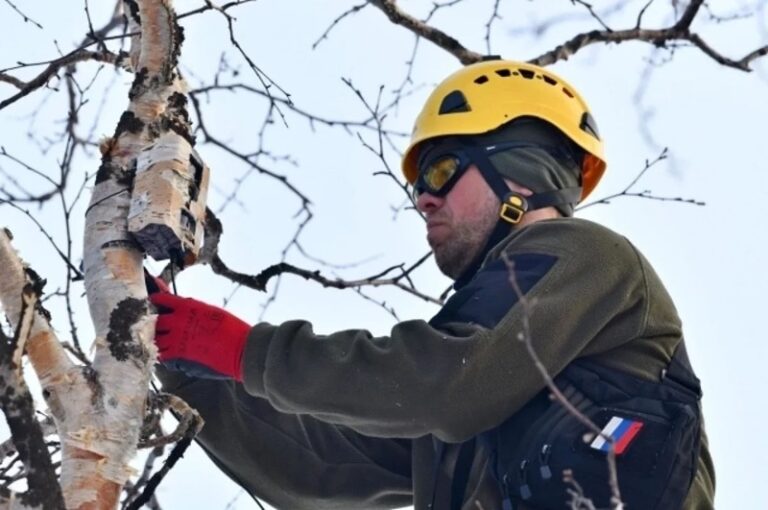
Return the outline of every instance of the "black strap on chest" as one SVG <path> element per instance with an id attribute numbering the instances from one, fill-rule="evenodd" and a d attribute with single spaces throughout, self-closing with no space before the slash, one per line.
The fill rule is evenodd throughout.
<path id="1" fill-rule="evenodd" d="M 433 444 L 435 451 L 435 459 L 433 464 L 431 485 L 432 489 L 430 509 L 437 510 L 437 501 L 443 502 L 444 498 L 438 499 L 439 481 L 440 471 L 444 462 L 449 460 L 446 454 L 447 448 L 458 447 L 450 481 L 450 510 L 461 510 L 465 496 L 466 489 L 474 458 L 476 447 L 476 437 L 458 445 L 446 443 L 433 437 Z"/>
<path id="2" fill-rule="evenodd" d="M 459 451 L 454 470 L 454 474 L 451 486 L 451 510 L 461 510 L 465 495 L 467 485 L 474 458 L 476 442 L 475 437 L 463 443 L 462 443 Z"/>

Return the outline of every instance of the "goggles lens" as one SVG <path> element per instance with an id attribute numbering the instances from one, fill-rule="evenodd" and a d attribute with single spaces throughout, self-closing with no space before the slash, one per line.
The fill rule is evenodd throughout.
<path id="1" fill-rule="evenodd" d="M 430 160 L 420 168 L 419 175 L 414 185 L 414 199 L 417 199 L 419 195 L 425 192 L 429 193 L 435 196 L 445 196 L 451 189 L 463 172 L 470 165 L 466 164 L 462 164 L 462 159 L 458 156 L 451 154 L 444 154 Z"/>
<path id="2" fill-rule="evenodd" d="M 440 191 L 446 184 L 456 173 L 459 167 L 459 160 L 453 156 L 449 155 L 440 158 L 424 170 L 423 175 L 424 181 L 429 190 Z"/>

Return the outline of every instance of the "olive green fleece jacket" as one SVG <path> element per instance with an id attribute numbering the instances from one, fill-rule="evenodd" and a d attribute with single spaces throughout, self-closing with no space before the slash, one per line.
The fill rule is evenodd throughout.
<path id="1" fill-rule="evenodd" d="M 418 510 L 429 508 L 434 487 L 436 510 L 449 509 L 450 479 L 461 442 L 499 425 L 546 386 L 519 337 L 527 314 L 532 341 L 540 360 L 551 374 L 557 374 L 571 361 L 583 355 L 649 380 L 658 380 L 682 337 L 681 324 L 671 299 L 650 264 L 624 237 L 586 220 L 567 218 L 537 222 L 515 231 L 487 255 L 485 266 L 503 256 L 546 255 L 556 262 L 528 291 L 525 299 L 534 305 L 528 313 L 516 302 L 492 329 L 467 322 L 442 323 L 439 330 L 421 319 L 396 323 L 389 336 L 375 337 L 365 330 L 352 329 L 321 336 L 306 321 L 290 321 L 280 325 L 258 324 L 250 332 L 243 359 L 244 383 L 199 379 L 160 369 L 165 389 L 179 395 L 199 411 L 207 422 L 198 439 L 219 467 L 252 494 L 281 509 L 393 508 L 412 505 Z M 478 442 L 466 488 L 463 510 L 501 509 L 499 490 L 489 471 L 489 452 Z M 702 445 L 698 471 L 683 509 L 687 510 L 713 509 L 714 470 L 705 439 Z M 435 482 L 435 442 L 447 442 Z"/>

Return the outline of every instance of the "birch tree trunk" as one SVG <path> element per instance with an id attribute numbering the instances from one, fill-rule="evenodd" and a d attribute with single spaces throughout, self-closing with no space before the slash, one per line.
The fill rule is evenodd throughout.
<path id="1" fill-rule="evenodd" d="M 2 389 L 5 396 L 16 401 L 13 410 L 3 406 L 17 450 L 24 459 L 29 489 L 26 494 L 17 498 L 14 494 L 0 495 L 0 509 L 13 509 L 38 508 L 56 510 L 61 508 L 63 500 L 60 486 L 56 483 L 54 471 L 44 445 L 42 434 L 34 420 L 32 403 L 21 374 L 21 354 L 25 347 L 50 405 L 58 401 L 57 396 L 67 391 L 71 384 L 82 380 L 82 372 L 70 361 L 52 330 L 42 309 L 29 300 L 28 283 L 30 283 L 27 271 L 10 243 L 12 239 L 6 230 L 0 230 L 0 267 L 4 268 L 0 282 L 0 302 L 7 318 L 18 334 L 14 352 L 3 354 Z M 25 435 L 28 448 L 20 448 L 15 434 Z M 15 429 L 13 421 L 19 421 L 18 426 L 24 430 Z M 43 480 L 37 480 L 41 472 L 45 472 Z M 33 492 L 40 492 L 39 496 Z"/>
<path id="2" fill-rule="evenodd" d="M 96 334 L 94 364 L 97 385 L 92 395 L 102 401 L 98 406 L 103 428 L 85 437 L 99 439 L 89 442 L 91 458 L 75 458 L 67 477 L 61 475 L 68 507 L 82 509 L 116 507 L 120 490 L 130 474 L 128 463 L 134 456 L 141 427 L 148 385 L 156 355 L 154 344 L 154 317 L 149 311 L 142 267 L 143 253 L 128 231 L 127 217 L 130 206 L 132 184 L 138 155 L 157 138 L 172 130 L 188 134 L 188 121 L 184 107 L 186 101 L 183 83 L 175 69 L 182 35 L 169 2 L 164 0 L 126 1 L 130 32 L 141 33 L 132 42 L 131 59 L 136 76 L 129 95 L 132 103 L 121 118 L 112 141 L 103 148 L 103 157 L 86 220 L 84 247 L 85 287 Z"/>
<path id="3" fill-rule="evenodd" d="M 62 444 L 61 487 L 66 508 L 81 510 L 109 510 L 117 507 L 122 489 L 131 474 L 129 463 L 135 454 L 144 416 L 148 387 L 157 353 L 153 341 L 155 317 L 147 299 L 142 263 L 145 254 L 128 229 L 128 217 L 138 156 L 160 138 L 164 147 L 182 147 L 177 151 L 188 155 L 192 143 L 185 105 L 184 84 L 176 70 L 182 33 L 168 0 L 126 0 L 124 6 L 129 19 L 129 32 L 134 34 L 130 54 L 136 76 L 129 95 L 130 105 L 119 121 L 114 136 L 102 144 L 102 163 L 97 173 L 92 196 L 86 215 L 84 246 L 85 287 L 91 315 L 95 327 L 94 356 L 91 366 L 76 365 L 69 358 L 51 329 L 46 316 L 37 308 L 29 319 L 27 353 L 40 380 Z M 22 292 L 28 281 L 24 266 L 9 244 L 10 239 L 3 234 L 0 238 L 0 265 L 4 270 L 0 283 L 0 298 L 9 321 L 16 329 L 22 318 Z M 0 508 L 41 508 L 14 499 L 0 495 Z M 179 171 L 155 172 L 159 180 L 179 182 Z"/>

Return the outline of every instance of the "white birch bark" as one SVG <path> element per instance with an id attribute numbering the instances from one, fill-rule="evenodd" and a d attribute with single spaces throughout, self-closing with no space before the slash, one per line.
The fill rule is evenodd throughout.
<path id="1" fill-rule="evenodd" d="M 11 237 L 6 230 L 0 228 L 0 267 L 4 268 L 0 281 L 0 304 L 14 330 L 20 327 L 19 343 L 13 357 L 13 366 L 20 370 L 21 364 L 21 351 L 25 347 L 30 360 L 50 401 L 56 400 L 61 393 L 80 386 L 75 381 L 82 380 L 80 370 L 70 361 L 49 324 L 48 320 L 38 308 L 27 308 L 24 322 L 21 314 L 24 308 L 24 288 L 28 281 L 24 265 L 11 244 Z M 6 498 L 0 498 L 0 510 L 35 509 L 45 507 L 32 504 L 27 505 L 13 493 Z M 3 374 L 4 383 L 3 392 L 19 392 L 19 386 L 24 386 L 22 377 L 19 372 L 16 376 L 16 383 L 12 382 L 13 374 Z M 58 420 L 57 425 L 64 424 L 65 420 Z M 73 394 L 75 402 L 82 400 Z"/>
<path id="2" fill-rule="evenodd" d="M 139 153 L 157 138 L 173 129 L 188 129 L 187 115 L 178 108 L 179 96 L 183 98 L 184 86 L 175 69 L 179 48 L 179 31 L 169 2 L 164 0 L 146 0 L 135 3 L 126 2 L 128 13 L 137 13 L 131 7 L 138 4 L 140 28 L 134 16 L 129 16 L 130 31 L 141 31 L 139 59 L 132 64 L 137 76 L 130 92 L 131 102 L 119 124 L 112 142 L 107 145 L 87 215 L 84 248 L 85 286 L 96 335 L 93 367 L 100 386 L 102 427 L 82 437 L 99 458 L 97 462 L 77 459 L 66 477 L 62 476 L 68 507 L 79 508 L 94 498 L 87 488 L 91 480 L 110 482 L 120 489 L 130 474 L 128 463 L 134 456 L 142 422 L 146 393 L 156 355 L 154 344 L 154 317 L 148 309 L 142 269 L 143 254 L 128 231 L 127 217 L 130 205 L 130 189 Z M 79 494 L 68 493 L 66 486 L 74 488 Z M 113 508 L 101 505 L 93 508 Z"/>
<path id="3" fill-rule="evenodd" d="M 137 157 L 158 138 L 181 137 L 190 140 L 183 82 L 175 69 L 181 33 L 168 0 L 125 0 L 131 31 L 142 34 L 132 40 L 131 57 L 136 76 L 130 95 L 130 105 L 121 118 L 113 138 L 102 144 L 102 160 L 86 215 L 84 246 L 85 288 L 95 332 L 93 364 L 88 367 L 76 365 L 69 359 L 44 316 L 36 312 L 32 320 L 27 346 L 28 355 L 45 391 L 62 445 L 62 469 L 60 482 L 67 509 L 106 510 L 116 508 L 122 488 L 131 474 L 129 463 L 135 454 L 143 419 L 148 386 L 156 356 L 153 340 L 155 318 L 148 303 L 142 268 L 143 252 L 128 230 L 128 215 Z M 0 237 L 0 267 L 5 268 L 0 283 L 0 297 L 6 314 L 14 327 L 20 321 L 22 289 L 26 281 L 23 266 L 4 233 Z M 12 499 L 7 506 L 1 508 L 21 508 Z M 163 172 L 154 172 L 160 180 Z"/>

